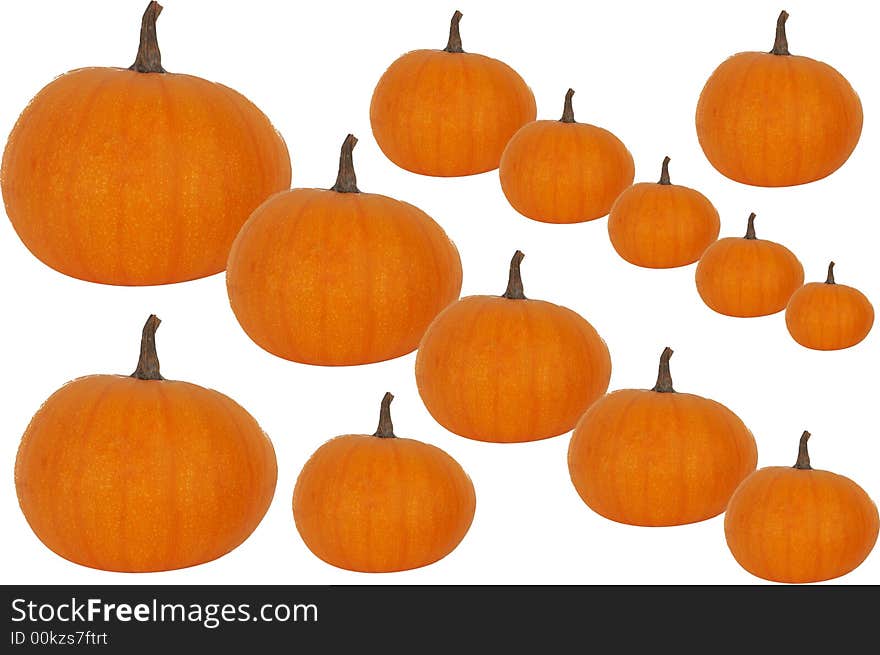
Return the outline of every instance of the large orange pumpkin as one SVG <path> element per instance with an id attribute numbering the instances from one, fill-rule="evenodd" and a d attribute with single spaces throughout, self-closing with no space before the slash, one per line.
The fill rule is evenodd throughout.
<path id="1" fill-rule="evenodd" d="M 472 175 L 496 169 L 505 146 L 513 134 L 524 124 L 535 119 L 536 107 L 534 96 L 524 81 L 511 67 L 496 59 L 463 51 L 459 30 L 460 12 L 456 11 L 451 22 L 448 44 L 444 50 L 417 50 L 404 54 L 385 71 L 375 88 L 370 107 L 370 118 L 374 137 L 386 156 L 400 167 L 419 174 L 444 177 Z"/>
<path id="2" fill-rule="evenodd" d="M 807 446 L 810 433 L 805 431 L 801 438 L 797 461 L 793 467 L 768 467 L 755 472 L 743 481 L 731 498 L 725 518 L 725 533 L 728 545 L 736 561 L 753 575 L 773 581 L 791 583 L 817 582 L 842 576 L 858 567 L 870 553 L 877 539 L 880 526 L 877 507 L 862 488 L 849 478 L 826 471 L 812 469 Z"/>
<path id="3" fill-rule="evenodd" d="M 458 252 L 441 227 L 426 214 L 410 204 L 380 195 L 359 192 L 352 162 L 352 150 L 357 140 L 350 134 L 343 143 L 337 182 L 331 189 L 297 189 L 276 195 L 259 207 L 244 226 L 231 251 L 226 277 L 230 303 L 241 326 L 258 345 L 277 356 L 298 362 L 321 365 L 357 365 L 391 359 L 413 351 L 434 316 L 459 296 L 463 276 Z"/>
<path id="4" fill-rule="evenodd" d="M 660 180 L 656 183 L 638 183 L 623 191 L 614 203 L 609 214 L 608 231 L 612 245 L 622 258 L 635 265 L 650 268 L 670 268 L 683 266 L 696 262 L 710 244 L 717 239 L 720 228 L 719 214 L 712 204 L 700 191 L 671 183 L 668 168 L 670 157 L 663 160 Z"/>
<path id="5" fill-rule="evenodd" d="M 735 414 L 718 402 L 697 395 L 675 392 L 668 365 L 673 350 L 666 348 L 661 357 L 657 383 L 651 390 L 625 389 L 608 394 L 589 408 L 576 428 L 569 447 L 568 462 L 572 482 L 586 504 L 602 516 L 626 524 L 645 526 L 674 526 L 701 521 L 722 513 L 731 495 L 742 480 L 755 469 L 757 461 L 756 445 L 752 434 Z"/>
<path id="6" fill-rule="evenodd" d="M 34 532 L 47 547 L 68 560 L 94 568 L 124 572 L 162 571 L 192 566 L 218 558 L 242 543 L 259 524 L 273 497 L 277 471 L 273 445 L 254 420 L 240 405 L 221 393 L 189 383 L 166 380 L 161 376 L 155 348 L 155 333 L 160 321 L 152 315 L 144 326 L 139 363 L 132 376 L 92 375 L 72 381 L 53 394 L 34 416 L 23 437 L 15 464 L 15 482 L 21 509 Z"/>
<path id="7" fill-rule="evenodd" d="M 298 478 L 293 495 L 293 513 L 297 528 L 309 549 L 325 562 L 344 569 L 370 573 L 407 570 L 428 565 L 448 555 L 463 539 L 473 520 L 476 502 L 473 485 L 461 466 L 443 450 L 420 441 L 395 437 L 390 414 L 391 394 L 384 394 L 378 428 L 373 435 L 353 434 L 337 437 L 325 443 L 308 460 Z"/>
<path id="8" fill-rule="evenodd" d="M 859 290 L 849 286 L 837 284 L 834 277 L 834 262 L 830 262 L 826 282 L 822 283 L 812 283 L 804 285 L 793 294 L 786 308 L 785 316 L 787 328 L 795 341 L 808 348 L 827 351 L 848 348 L 861 342 L 871 330 L 874 320 L 874 309 L 867 297 Z"/>
<path id="9" fill-rule="evenodd" d="M 526 299 L 519 270 L 523 254 L 517 250 L 511 262 L 508 286 L 503 296 L 470 296 L 452 304 L 438 316 L 425 333 L 416 358 L 416 377 L 420 394 L 428 410 L 441 425 L 460 436 L 488 442 L 515 442 L 532 441 L 555 436 L 571 430 L 584 410 L 607 389 L 611 372 L 611 363 L 607 346 L 590 323 L 570 309 L 544 301 Z"/>
<path id="10" fill-rule="evenodd" d="M 754 227 L 755 213 L 749 215 L 747 232 L 743 238 L 726 238 L 718 240 L 705 250 L 696 268 L 696 284 L 699 294 L 707 306 L 719 313 L 736 317 L 753 317 L 769 315 L 784 310 L 794 292 L 804 284 L 804 269 L 795 255 L 782 244 L 757 238 Z"/>
<path id="11" fill-rule="evenodd" d="M 560 120 L 544 120 L 528 123 L 513 135 L 502 154 L 499 172 L 502 189 L 510 204 L 521 214 L 534 220 L 550 223 L 575 223 L 589 221 L 607 214 L 618 195 L 633 182 L 634 174 L 633 158 L 625 146 L 614 134 L 603 128 L 575 121 L 572 105 L 573 89 L 566 93 L 563 114 Z"/>
<path id="12" fill-rule="evenodd" d="M 700 96 L 696 112 L 696 127 L 700 143 L 711 164 L 725 176 L 742 183 L 767 187 L 789 186 L 807 183 L 827 176 L 844 164 L 854 149 L 861 134 L 863 114 L 859 97 L 844 77 L 836 70 L 823 62 L 789 53 L 785 29 L 788 14 L 783 10 L 778 19 L 774 47 L 769 53 L 744 52 L 728 58 L 710 76 Z"/>
<path id="13" fill-rule="evenodd" d="M 83 280 L 118 285 L 146 285 L 172 283 L 216 274 L 224 269 L 231 243 L 252 210 L 271 194 L 289 187 L 291 172 L 287 146 L 264 114 L 246 98 L 230 88 L 189 75 L 169 73 L 162 67 L 154 23 L 162 7 L 152 1 L 143 16 L 140 46 L 135 63 L 129 68 L 82 68 L 60 76 L 41 90 L 20 116 L 10 136 L 2 161 L 2 192 L 8 216 L 22 241 L 37 258 L 60 272 Z"/>

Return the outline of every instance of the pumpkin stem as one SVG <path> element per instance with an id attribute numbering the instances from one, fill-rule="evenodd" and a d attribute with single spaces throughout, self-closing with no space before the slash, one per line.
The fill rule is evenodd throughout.
<path id="1" fill-rule="evenodd" d="M 811 470 L 810 458 L 807 443 L 811 435 L 808 431 L 804 431 L 799 442 L 799 448 L 797 460 L 793 468 L 804 470 Z"/>
<path id="2" fill-rule="evenodd" d="M 353 162 L 352 150 L 358 141 L 352 134 L 348 134 L 343 143 L 341 148 L 337 178 L 335 184 L 330 190 L 340 193 L 359 193 Z"/>
<path id="3" fill-rule="evenodd" d="M 380 408 L 380 416 L 377 430 L 373 436 L 384 438 L 393 438 L 396 436 L 393 431 L 393 425 L 390 412 L 390 405 L 394 397 L 390 392 L 386 392 L 383 397 Z"/>
<path id="4" fill-rule="evenodd" d="M 655 385 L 651 390 L 655 392 L 666 393 L 675 393 L 673 386 L 669 362 L 674 351 L 670 347 L 666 347 L 661 353 L 657 380 Z"/>
<path id="5" fill-rule="evenodd" d="M 567 123 L 576 123 L 574 116 L 572 102 L 572 98 L 575 93 L 573 89 L 569 88 L 565 96 L 564 109 L 560 122 Z"/>
<path id="6" fill-rule="evenodd" d="M 448 41 L 444 51 L 451 53 L 463 53 L 459 24 L 463 15 L 460 11 L 456 10 L 453 15 L 451 20 Z"/>
<path id="7" fill-rule="evenodd" d="M 166 71 L 161 64 L 161 54 L 157 40 L 156 21 L 163 8 L 159 3 L 153 0 L 148 5 L 142 17 L 139 46 L 135 61 L 128 69 L 141 73 L 165 73 Z"/>
<path id="8" fill-rule="evenodd" d="M 668 166 L 671 160 L 667 155 L 662 162 L 661 176 L 657 184 L 664 185 L 671 185 L 669 170 Z"/>
<path id="9" fill-rule="evenodd" d="M 143 328 L 139 359 L 136 370 L 130 376 L 142 380 L 164 380 L 160 373 L 160 365 L 156 349 L 155 334 L 161 322 L 161 321 L 156 315 L 150 315 Z"/>
<path id="10" fill-rule="evenodd" d="M 773 48 L 769 53 L 776 55 L 790 55 L 786 33 L 785 24 L 789 16 L 789 15 L 784 9 L 779 15 L 777 21 L 775 39 Z"/>
<path id="11" fill-rule="evenodd" d="M 835 264 L 832 260 L 828 265 L 827 277 L 825 283 L 828 284 L 835 284 L 834 269 Z"/>
<path id="12" fill-rule="evenodd" d="M 756 215 L 753 211 L 749 216 L 748 221 L 747 230 L 744 238 L 750 240 L 757 240 L 754 223 Z"/>
<path id="13" fill-rule="evenodd" d="M 510 263 L 508 284 L 505 293 L 501 295 L 503 298 L 520 300 L 525 298 L 523 284 L 521 274 L 520 266 L 525 254 L 518 250 L 514 254 Z"/>

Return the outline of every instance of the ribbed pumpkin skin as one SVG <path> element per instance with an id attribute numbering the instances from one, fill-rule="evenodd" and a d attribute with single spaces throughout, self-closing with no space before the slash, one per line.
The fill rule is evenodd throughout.
<path id="1" fill-rule="evenodd" d="M 274 494 L 277 471 L 273 445 L 245 409 L 219 392 L 183 382 L 144 380 L 112 375 L 95 375 L 72 381 L 51 396 L 32 419 L 19 448 L 15 469 L 16 487 L 21 508 L 32 529 L 44 544 L 60 556 L 84 566 L 120 572 L 164 571 L 196 565 L 218 558 L 242 543 L 259 524 Z"/>
<path id="2" fill-rule="evenodd" d="M 503 153 L 499 172 L 502 189 L 509 202 L 518 212 L 531 219 L 549 223 L 573 223 L 589 221 L 607 215 L 616 197 L 634 180 L 634 163 L 631 155 L 623 143 L 611 131 L 585 123 L 566 123 L 561 121 L 541 120 L 524 125 L 511 139 Z"/>
<path id="3" fill-rule="evenodd" d="M 227 287 L 232 308 L 243 329 L 260 347 L 284 359 L 316 365 L 357 365 L 392 359 L 413 351 L 433 317 L 459 296 L 463 274 L 458 252 L 441 227 L 419 208 L 378 194 L 345 193 L 316 189 L 298 189 L 275 195 L 255 211 L 232 246 L 227 273 Z"/>
<path id="4" fill-rule="evenodd" d="M 441 50 L 415 50 L 397 59 L 380 78 L 371 100 L 370 117 L 374 137 L 385 155 L 398 166 L 415 173 L 442 177 L 471 175 L 497 169 L 506 144 L 519 128 L 536 117 L 536 106 L 533 94 L 521 77 L 511 67 L 495 59 L 474 53 L 452 53 Z"/>
<path id="5" fill-rule="evenodd" d="M 837 350 L 851 347 L 859 343 L 869 334 L 874 322 L 874 310 L 869 300 L 858 290 L 852 287 L 838 284 L 810 283 L 797 290 L 792 296 L 786 309 L 785 319 L 789 331 L 796 342 L 808 348 L 819 350 Z"/>
<path id="6" fill-rule="evenodd" d="M 824 178 L 842 166 L 853 151 L 861 134 L 863 115 L 859 97 L 844 77 L 825 63 L 801 56 L 746 52 L 729 58 L 713 72 L 701 93 L 696 112 L 696 129 L 702 149 L 712 165 L 726 177 L 750 185 L 773 187 L 798 185 Z"/>
<path id="7" fill-rule="evenodd" d="M 698 191 L 680 185 L 649 183 L 638 183 L 623 191 L 616 200 L 610 211 L 608 226 L 609 237 L 616 252 L 625 260 L 637 266 L 660 269 L 685 266 L 697 261 L 709 245 L 717 239 L 720 229 L 720 219 L 717 211 L 710 201 Z"/>
<path id="8" fill-rule="evenodd" d="M 291 175 L 289 155 L 283 139 L 256 106 L 232 89 L 190 75 L 146 73 L 111 68 L 85 68 L 62 75 L 43 89 L 26 108 L 13 129 L 3 157 L 2 189 L 6 210 L 19 237 L 35 256 L 57 271 L 83 280 L 118 285 L 146 285 L 174 283 L 222 272 L 233 239 L 251 212 L 270 194 L 289 187 Z"/>
<path id="9" fill-rule="evenodd" d="M 608 394 L 589 408 L 575 430 L 569 449 L 568 460 L 571 479 L 584 502 L 602 516 L 621 523 L 644 526 L 673 526 L 702 521 L 721 513 L 739 483 L 757 467 L 757 448 L 752 434 L 735 414 L 718 402 L 692 394 L 626 389 Z"/>
<path id="10" fill-rule="evenodd" d="M 412 439 L 346 435 L 331 440 L 319 448 L 307 462 L 297 481 L 293 497 L 293 512 L 297 528 L 309 549 L 325 562 L 341 568 L 363 572 L 388 572 L 412 569 L 430 564 L 449 554 L 463 539 L 473 520 L 476 502 L 473 485 L 458 463 L 439 448 Z"/>
<path id="11" fill-rule="evenodd" d="M 604 341 L 587 321 L 567 308 L 539 300 L 514 300 L 491 296 L 469 296 L 445 309 L 429 327 L 419 347 L 416 362 L 416 379 L 421 397 L 432 416 L 447 429 L 463 437 L 490 442 L 524 442 L 552 437 L 571 430 L 585 409 L 607 389 L 611 372 L 610 355 Z"/>
<path id="12" fill-rule="evenodd" d="M 855 569 L 870 554 L 878 535 L 878 510 L 865 491 L 850 479 L 827 471 L 798 469 L 780 466 L 763 468 L 745 479 L 731 499 L 725 518 L 725 533 L 728 545 L 737 562 L 753 575 L 773 581 L 792 583 L 816 582 L 841 576 Z"/>
<path id="13" fill-rule="evenodd" d="M 725 238 L 717 241 L 707 248 L 697 265 L 696 274 L 696 283 L 699 294 L 707 306 L 721 314 L 737 317 L 753 317 L 770 315 L 784 310 L 794 292 L 804 284 L 804 269 L 795 255 L 781 244 L 759 239 Z"/>

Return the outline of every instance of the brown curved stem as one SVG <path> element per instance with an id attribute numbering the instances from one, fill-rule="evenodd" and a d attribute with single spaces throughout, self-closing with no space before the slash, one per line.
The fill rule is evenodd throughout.
<path id="1" fill-rule="evenodd" d="M 786 33 L 785 24 L 789 16 L 790 15 L 784 10 L 778 15 L 774 45 L 770 53 L 776 55 L 790 55 Z"/>
<path id="2" fill-rule="evenodd" d="M 657 184 L 664 185 L 671 185 L 670 177 L 669 172 L 669 164 L 671 160 L 667 155 L 662 162 L 661 176 Z"/>
<path id="3" fill-rule="evenodd" d="M 330 190 L 341 193 L 359 193 L 356 176 L 353 164 L 353 149 L 358 141 L 352 134 L 348 134 L 343 143 L 341 148 L 337 178 L 335 184 Z"/>
<path id="4" fill-rule="evenodd" d="M 161 54 L 157 40 L 156 21 L 163 8 L 159 3 L 153 0 L 148 5 L 142 17 L 139 46 L 136 59 L 129 69 L 141 73 L 162 73 L 166 72 L 161 63 Z"/>
<path id="5" fill-rule="evenodd" d="M 156 348 L 155 335 L 161 321 L 156 315 L 150 315 L 143 328 L 138 365 L 136 369 L 130 376 L 142 380 L 164 380 L 160 373 L 160 366 Z"/>
<path id="6" fill-rule="evenodd" d="M 670 368 L 670 360 L 674 351 L 670 348 L 666 347 L 661 354 L 656 384 L 651 390 L 656 392 L 665 393 L 675 393 L 673 386 Z"/>
<path id="7" fill-rule="evenodd" d="M 804 431 L 799 442 L 799 448 L 797 460 L 793 468 L 804 470 L 812 470 L 807 443 L 811 435 L 808 431 Z"/>
<path id="8" fill-rule="evenodd" d="M 384 438 L 393 438 L 396 436 L 393 431 L 393 425 L 390 412 L 390 405 L 394 397 L 391 393 L 386 392 L 381 402 L 379 423 L 376 431 L 373 436 Z"/>
<path id="9" fill-rule="evenodd" d="M 564 110 L 560 122 L 567 123 L 575 123 L 575 121 L 572 103 L 572 99 L 575 92 L 573 89 L 569 88 L 565 96 L 564 105 Z"/>
<path id="10" fill-rule="evenodd" d="M 508 299 L 526 299 L 524 291 L 520 267 L 525 254 L 518 250 L 514 254 L 510 263 L 508 284 L 505 293 L 501 296 Z"/>
<path id="11" fill-rule="evenodd" d="M 451 20 L 448 40 L 447 45 L 444 50 L 450 53 L 463 53 L 459 24 L 463 15 L 460 11 L 456 10 L 453 15 Z"/>
<path id="12" fill-rule="evenodd" d="M 832 260 L 829 264 L 827 272 L 827 277 L 825 281 L 826 284 L 835 284 L 834 269 L 835 264 Z"/>
<path id="13" fill-rule="evenodd" d="M 756 215 L 753 211 L 749 216 L 748 221 L 747 230 L 744 238 L 750 240 L 757 240 L 754 224 Z"/>

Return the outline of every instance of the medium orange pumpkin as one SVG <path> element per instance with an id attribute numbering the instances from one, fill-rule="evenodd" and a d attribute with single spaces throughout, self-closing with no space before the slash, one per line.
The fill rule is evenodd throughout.
<path id="1" fill-rule="evenodd" d="M 224 394 L 189 383 L 166 380 L 161 376 L 155 348 L 155 332 L 160 320 L 152 315 L 144 325 L 139 363 L 132 376 L 92 375 L 69 382 L 50 397 L 33 418 L 22 439 L 15 466 L 15 482 L 21 509 L 37 537 L 51 550 L 70 561 L 93 568 L 123 572 L 162 571 L 192 566 L 218 558 L 241 544 L 259 524 L 274 495 L 277 470 L 273 446 L 251 415 Z"/>
<path id="2" fill-rule="evenodd" d="M 757 448 L 752 434 L 735 414 L 718 402 L 697 395 L 675 392 L 668 365 L 673 350 L 666 347 L 661 356 L 657 383 L 651 390 L 625 389 L 608 394 L 589 408 L 576 428 L 569 447 L 568 460 L 571 479 L 583 501 L 598 514 L 621 523 L 643 526 L 672 526 L 702 521 L 722 513 L 738 484 L 757 467 Z"/>
<path id="3" fill-rule="evenodd" d="M 696 271 L 696 284 L 699 294 L 707 306 L 721 314 L 737 317 L 755 317 L 769 315 L 782 311 L 795 291 L 804 284 L 804 270 L 796 256 L 781 244 L 756 238 L 754 226 L 755 214 L 749 215 L 747 232 L 743 238 L 726 238 L 718 240 L 706 249 L 698 264 Z"/>
<path id="4" fill-rule="evenodd" d="M 398 166 L 415 173 L 442 177 L 471 175 L 496 169 L 505 146 L 516 130 L 537 116 L 534 95 L 521 77 L 509 66 L 496 59 L 463 51 L 459 30 L 460 12 L 456 11 L 452 19 L 447 47 L 442 50 L 416 50 L 405 54 L 391 64 L 379 80 L 371 99 L 370 118 L 374 137 L 385 155 Z"/>
<path id="5" fill-rule="evenodd" d="M 822 283 L 812 283 L 804 285 L 793 294 L 787 306 L 785 315 L 787 328 L 795 341 L 808 348 L 828 351 L 848 348 L 861 342 L 868 334 L 873 326 L 874 316 L 873 306 L 864 294 L 853 287 L 837 284 L 834 278 L 834 261 L 829 264 L 826 281 Z"/>
<path id="6" fill-rule="evenodd" d="M 290 187 L 290 159 L 284 142 L 263 113 L 246 98 L 230 88 L 188 75 L 168 73 L 162 66 L 156 38 L 156 19 L 162 8 L 152 1 L 143 16 L 139 53 L 131 68 L 82 68 L 60 76 L 41 90 L 21 115 L 11 133 L 2 161 L 2 192 L 8 216 L 22 241 L 35 256 L 57 271 L 83 280 L 118 285 L 147 285 L 173 283 L 215 274 L 223 270 L 232 241 L 252 210 L 271 194 Z"/>
<path id="7" fill-rule="evenodd" d="M 261 348 L 288 360 L 317 365 L 358 365 L 390 359 L 412 352 L 435 315 L 459 296 L 463 276 L 458 252 L 441 227 L 426 214 L 410 204 L 380 195 L 359 192 L 352 161 L 352 150 L 357 140 L 350 134 L 343 143 L 337 182 L 331 189 L 297 189 L 275 195 L 258 208 L 244 226 L 231 251 L 227 274 L 227 287 L 232 308 L 243 329 Z"/>
<path id="8" fill-rule="evenodd" d="M 702 149 L 712 165 L 722 174 L 736 181 L 756 186 L 773 187 L 798 185 L 824 178 L 842 166 L 854 150 L 861 134 L 863 114 L 859 97 L 846 79 L 836 70 L 823 62 L 789 53 L 785 25 L 788 15 L 784 10 L 778 17 L 774 47 L 769 53 L 745 52 L 730 57 L 713 72 L 701 93 L 696 112 L 696 129 Z"/>
<path id="9" fill-rule="evenodd" d="M 391 393 L 386 393 L 382 401 L 378 429 L 373 435 L 351 434 L 334 438 L 320 447 L 307 462 L 298 478 L 293 495 L 293 513 L 297 528 L 309 549 L 327 563 L 345 569 L 371 573 L 401 571 L 428 565 L 448 555 L 463 539 L 473 520 L 476 502 L 473 485 L 461 466 L 443 450 L 420 441 L 395 437 L 390 414 Z"/>
<path id="10" fill-rule="evenodd" d="M 634 160 L 625 146 L 614 134 L 600 127 L 575 121 L 572 105 L 573 89 L 568 89 L 562 117 L 559 121 L 544 120 L 528 123 L 513 135 L 502 154 L 499 172 L 502 189 L 510 204 L 521 214 L 534 220 L 550 223 L 575 223 L 589 221 L 606 215 L 619 194 L 634 181 Z"/>
<path id="11" fill-rule="evenodd" d="M 662 269 L 684 266 L 696 262 L 710 244 L 717 239 L 720 228 L 719 214 L 712 204 L 700 191 L 671 183 L 668 168 L 670 157 L 664 157 L 661 176 L 657 183 L 638 183 L 623 191 L 611 207 L 607 229 L 612 245 L 622 258 L 637 266 Z"/>
<path id="12" fill-rule="evenodd" d="M 880 526 L 877 508 L 863 489 L 849 478 L 826 471 L 812 469 L 807 446 L 810 433 L 805 431 L 801 438 L 797 461 L 793 467 L 765 467 L 746 478 L 731 497 L 725 518 L 725 535 L 732 554 L 739 564 L 753 575 L 776 582 L 797 583 L 817 582 L 842 576 L 858 567 L 870 553 L 877 539 Z"/>
<path id="13" fill-rule="evenodd" d="M 470 296 L 452 304 L 435 319 L 421 341 L 416 360 L 416 378 L 420 394 L 428 410 L 441 425 L 460 436 L 488 442 L 515 442 L 532 441 L 555 436 L 571 430 L 584 410 L 607 389 L 611 372 L 611 363 L 607 346 L 590 323 L 570 309 L 544 301 L 526 299 L 520 274 L 521 252 L 517 251 L 511 261 L 508 287 L 502 296 Z"/>

